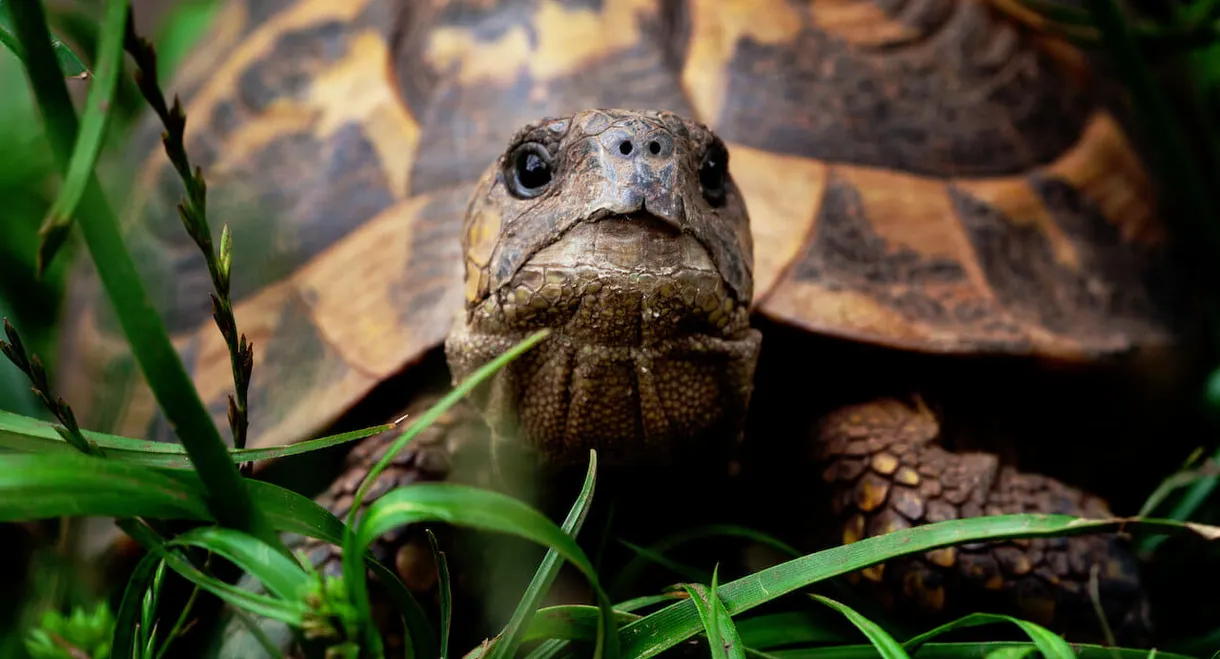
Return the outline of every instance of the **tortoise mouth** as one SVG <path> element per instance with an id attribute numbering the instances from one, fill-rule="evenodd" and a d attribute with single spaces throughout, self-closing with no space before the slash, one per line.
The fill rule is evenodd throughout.
<path id="1" fill-rule="evenodd" d="M 544 271 L 556 269 L 591 268 L 605 271 L 672 276 L 684 270 L 717 273 L 716 269 L 707 250 L 692 235 L 683 233 L 679 226 L 645 211 L 626 215 L 609 215 L 576 223 L 555 241 L 534 254 L 511 282 L 515 286 L 529 278 L 527 271 Z"/>
<path id="2" fill-rule="evenodd" d="M 594 345 L 642 346 L 694 335 L 734 338 L 748 327 L 748 308 L 738 302 L 713 262 L 708 250 L 693 236 L 663 218 L 642 212 L 625 215 L 606 215 L 576 223 L 559 238 L 533 255 L 505 286 L 493 292 L 471 312 L 470 327 L 475 333 L 516 334 L 546 327 Z"/>

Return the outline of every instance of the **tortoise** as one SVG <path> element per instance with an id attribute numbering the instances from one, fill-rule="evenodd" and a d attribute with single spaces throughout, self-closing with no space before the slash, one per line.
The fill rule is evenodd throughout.
<path id="1" fill-rule="evenodd" d="M 709 2 L 689 0 L 457 0 L 446 2 L 233 0 L 174 80 L 188 115 L 188 151 L 208 178 L 210 217 L 233 227 L 233 292 L 239 328 L 255 345 L 249 446 L 268 446 L 414 410 L 537 326 L 556 331 L 420 437 L 372 491 L 458 474 L 455 437 L 476 453 L 493 444 L 541 459 L 548 480 L 583 471 L 591 447 L 604 467 L 655 495 L 666 482 L 722 466 L 753 521 L 776 523 L 811 549 L 941 519 L 1020 511 L 1109 516 L 1108 498 L 1130 507 L 1139 476 L 1130 467 L 1178 457 L 1141 451 L 1139 432 L 1172 425 L 1164 382 L 1147 379 L 1177 354 L 1184 330 L 1163 211 L 1116 85 L 1074 46 L 1028 30 L 983 1 Z M 1137 564 L 1117 535 L 960 546 L 873 567 L 854 577 L 893 608 L 941 616 L 984 608 L 1014 612 L 1081 640 L 1101 637 L 1086 584 L 1097 567 L 1104 608 L 1120 639 L 1144 643 L 1152 626 Z M 149 127 L 140 146 L 125 235 L 191 375 L 222 428 L 231 376 L 223 342 L 209 316 L 207 271 L 172 210 L 181 190 Z M 86 427 L 167 439 L 173 435 L 139 376 L 87 262 L 75 269 L 65 321 L 61 381 Z M 341 514 L 385 437 L 361 443 L 320 500 Z M 419 554 L 401 533 L 382 546 L 409 582 L 428 588 Z"/>

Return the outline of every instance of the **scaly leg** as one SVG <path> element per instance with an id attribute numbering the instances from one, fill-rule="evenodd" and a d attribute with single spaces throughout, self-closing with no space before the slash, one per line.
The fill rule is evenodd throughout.
<path id="1" fill-rule="evenodd" d="M 814 451 L 831 494 L 830 507 L 841 525 L 829 541 L 845 543 L 926 523 L 977 516 L 1018 513 L 1059 513 L 1091 518 L 1111 516 L 1105 501 L 1045 476 L 1021 472 L 988 453 L 953 453 L 939 446 L 941 424 L 923 404 L 909 405 L 894 399 L 881 399 L 841 408 L 826 416 L 818 426 Z M 1146 598 L 1141 588 L 1138 565 L 1117 535 L 1092 535 L 1067 538 L 1033 539 L 976 543 L 941 549 L 875 566 L 853 576 L 863 586 L 875 591 L 883 603 L 911 611 L 928 622 L 985 610 L 1012 614 L 1048 627 L 1077 641 L 1103 641 L 1102 629 L 1089 593 L 1090 579 L 1095 572 L 1102 608 L 1119 642 L 1146 644 L 1150 631 Z"/>

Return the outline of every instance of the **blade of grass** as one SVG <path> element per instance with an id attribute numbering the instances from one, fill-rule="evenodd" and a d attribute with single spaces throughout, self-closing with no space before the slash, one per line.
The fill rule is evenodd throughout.
<path id="1" fill-rule="evenodd" d="M 541 513 L 522 502 L 498 493 L 452 483 L 421 483 L 390 492 L 369 506 L 352 535 L 354 542 L 345 542 L 343 556 L 343 574 L 351 592 L 350 601 L 362 609 L 362 619 L 365 623 L 367 648 L 380 648 L 380 640 L 369 622 L 367 590 L 359 560 L 374 539 L 393 528 L 419 522 L 438 521 L 517 536 L 558 550 L 559 554 L 582 572 L 594 590 L 602 614 L 595 649 L 595 657 L 617 657 L 617 637 L 610 603 L 588 558 L 573 539 Z"/>
<path id="2" fill-rule="evenodd" d="M 846 605 L 821 595 L 811 593 L 810 597 L 826 605 L 842 614 L 866 636 L 876 649 L 879 655 L 886 659 L 909 659 L 908 653 L 894 638 L 878 625 Z"/>
<path id="3" fill-rule="evenodd" d="M 975 642 L 929 643 L 920 650 L 917 659 L 984 659 L 994 652 L 1007 649 L 1025 648 L 1037 649 L 1032 643 L 1003 641 L 999 642 Z M 877 649 L 871 645 L 815 647 L 785 650 L 775 650 L 768 653 L 777 659 L 876 659 Z M 1096 645 L 1072 644 L 1072 648 L 1079 659 L 1152 659 L 1148 650 L 1109 647 Z M 1167 653 L 1157 650 L 1156 659 L 1190 659 L 1185 655 Z"/>
<path id="4" fill-rule="evenodd" d="M 140 516 L 210 520 L 212 516 L 200 492 L 189 484 L 180 474 L 74 453 L 51 455 L 0 455 L 0 521 L 23 521 L 67 516 L 90 515 L 119 517 Z"/>
<path id="5" fill-rule="evenodd" d="M 546 553 L 519 603 L 499 637 L 491 641 L 491 648 L 486 654 L 491 659 L 509 659 L 515 655 L 527 632 L 525 623 L 533 616 L 554 580 L 562 563 L 558 551 L 552 547 Z M 561 526 L 563 532 L 574 538 L 578 535 L 590 508 L 596 484 L 597 458 L 596 451 L 591 450 L 589 466 L 581 491 Z"/>
<path id="6" fill-rule="evenodd" d="M 712 659 L 744 659 L 745 654 L 743 645 L 731 617 L 725 609 L 718 595 L 718 566 L 713 572 L 710 588 L 706 588 L 701 584 L 684 584 L 683 588 L 687 592 L 695 606 L 709 644 Z"/>
<path id="7" fill-rule="evenodd" d="M 302 567 L 293 560 L 276 551 L 252 536 L 236 530 L 220 527 L 206 526 L 192 529 L 165 542 L 166 547 L 193 546 L 208 550 L 231 561 L 246 573 L 256 578 L 277 598 L 290 601 L 296 601 L 306 589 L 308 577 Z"/>
<path id="8" fill-rule="evenodd" d="M 1038 651 L 1036 646 L 1031 645 L 1023 647 L 1004 647 L 993 650 L 987 653 L 985 659 L 1021 659 Z"/>
<path id="9" fill-rule="evenodd" d="M 113 517 L 146 517 L 214 521 L 204 503 L 204 487 L 194 472 L 153 468 L 93 457 L 74 452 L 51 455 L 0 455 L 0 521 L 18 521 L 76 515 L 89 515 Z M 344 541 L 344 527 L 340 520 L 312 499 L 270 483 L 250 479 L 245 482 L 275 528 L 339 545 Z M 364 551 L 366 566 L 373 571 L 402 615 L 408 631 L 418 641 L 422 656 L 436 656 L 430 625 L 422 608 L 393 572 Z M 122 527 L 130 533 L 134 520 L 126 520 Z"/>
<path id="10" fill-rule="evenodd" d="M 248 480 L 251 494 L 265 509 L 270 520 L 277 529 L 321 540 L 341 547 L 345 531 L 343 523 L 329 511 L 315 501 L 290 490 L 263 481 Z M 416 657 L 437 657 L 439 652 L 431 624 L 423 608 L 392 569 L 375 560 L 370 552 L 366 552 L 365 564 L 377 579 L 404 621 L 408 647 L 414 647 Z"/>
<path id="11" fill-rule="evenodd" d="M 129 463 L 149 466 L 191 469 L 192 465 L 189 455 L 182 445 L 136 439 L 96 432 L 81 430 L 84 437 L 103 449 L 107 458 Z M 51 422 L 0 410 L 0 447 L 27 453 L 50 453 L 64 451 L 76 451 L 55 430 Z M 393 429 L 395 424 L 384 424 L 367 428 L 281 446 L 253 449 L 226 448 L 231 460 L 236 463 L 252 462 L 298 455 L 358 440 Z"/>
<path id="12" fill-rule="evenodd" d="M 141 617 L 139 625 L 143 642 L 143 659 L 153 659 L 153 652 L 158 627 L 157 610 L 160 600 L 160 596 L 164 581 L 164 576 L 166 569 L 165 561 L 159 561 L 149 588 L 145 593 L 141 603 Z"/>
<path id="13" fill-rule="evenodd" d="M 160 659 L 164 657 L 169 648 L 179 636 L 183 634 L 188 620 L 193 614 L 193 608 L 201 590 L 199 586 L 195 584 L 185 603 L 180 609 L 177 618 L 171 628 L 165 635 L 160 647 L 154 654 L 151 647 L 146 655 L 146 659 Z"/>
<path id="14" fill-rule="evenodd" d="M 284 553 L 288 553 L 260 510 L 249 497 L 235 464 L 229 459 L 220 436 L 171 343 L 163 321 L 149 299 L 121 235 L 117 221 L 94 175 L 89 176 L 78 212 L 78 222 L 101 281 L 139 365 L 157 401 L 180 438 L 209 493 L 208 504 L 221 524 L 249 532 Z M 77 119 L 63 80 L 52 66 L 54 53 L 40 2 L 21 2 L 10 5 L 15 31 L 27 54 L 27 71 L 43 120 L 57 167 L 63 172 L 67 170 L 78 129 Z"/>
<path id="15" fill-rule="evenodd" d="M 143 630 L 140 623 L 143 617 L 145 597 L 152 587 L 155 574 L 162 563 L 160 557 L 153 553 L 148 553 L 140 561 L 129 577 L 119 606 L 111 648 L 111 656 L 117 659 L 137 659 L 136 648 L 144 644 L 137 638 Z"/>
<path id="16" fill-rule="evenodd" d="M 96 75 L 89 91 L 72 155 L 58 195 L 50 209 L 39 232 L 41 237 L 36 268 L 39 277 L 43 276 L 48 265 L 68 235 L 72 220 L 100 152 L 105 130 L 111 113 L 110 108 L 122 68 L 123 42 L 129 11 L 129 0 L 107 0 L 98 49 L 95 57 Z"/>
<path id="17" fill-rule="evenodd" d="M 430 529 L 426 531 L 438 572 L 438 587 L 440 591 L 441 627 L 439 655 L 440 659 L 448 659 L 448 648 L 451 623 L 451 591 L 450 576 L 445 553 L 440 550 L 435 536 Z"/>
<path id="18" fill-rule="evenodd" d="M 67 78 L 80 79 L 88 78 L 90 73 L 83 61 L 59 37 L 51 36 L 51 43 L 54 54 L 62 75 Z M 12 52 L 16 57 L 24 62 L 27 58 L 26 50 L 22 46 L 15 33 L 7 5 L 9 0 L 0 0 L 0 44 Z"/>
<path id="19" fill-rule="evenodd" d="M 1186 531 L 1196 532 L 1208 539 L 1220 538 L 1220 528 L 1162 520 L 1114 519 L 1099 520 L 1060 515 L 1020 514 L 946 521 L 893 532 L 823 551 L 779 564 L 726 584 L 720 592 L 727 611 L 733 616 L 822 580 L 857 570 L 896 557 L 962 543 L 996 539 L 1064 536 L 1094 533 L 1133 532 L 1174 533 Z M 641 659 L 653 656 L 693 636 L 701 628 L 694 602 L 685 601 L 674 604 L 626 626 L 620 632 L 623 654 Z"/>
<path id="20" fill-rule="evenodd" d="M 307 612 L 305 605 L 301 601 L 288 600 L 260 595 L 222 581 L 205 573 L 178 552 L 168 547 L 163 539 L 145 524 L 138 523 L 130 525 L 130 531 L 137 542 L 164 560 L 168 566 L 180 575 L 231 605 L 258 615 L 299 627 L 302 623 Z"/>
<path id="21" fill-rule="evenodd" d="M 1046 659 L 1069 659 L 1075 656 L 1071 646 L 1062 638 L 1037 624 L 1006 615 L 975 613 L 944 624 L 908 640 L 902 646 L 913 655 L 929 640 L 939 635 L 955 630 L 983 625 L 1008 622 L 1017 626 L 1028 635 L 1033 643 Z"/>
<path id="22" fill-rule="evenodd" d="M 527 639 L 540 638 L 544 635 L 551 636 L 550 640 L 543 641 L 528 655 L 526 659 L 550 659 L 566 651 L 570 645 L 570 641 L 564 639 L 586 639 L 591 640 L 595 638 L 598 622 L 598 611 L 595 606 L 575 606 L 549 607 L 535 615 L 535 620 L 545 612 L 554 609 L 565 609 L 564 613 L 560 620 L 566 620 L 574 627 L 583 627 L 583 631 L 568 631 L 570 626 L 561 626 L 563 622 L 557 621 L 550 634 L 541 628 L 536 632 L 532 622 L 530 635 Z M 615 615 L 620 617 L 619 622 L 630 622 L 622 618 L 630 615 L 635 611 L 657 604 L 685 597 L 684 593 L 671 592 L 662 594 L 644 596 L 624 601 L 615 606 Z M 478 648 L 467 655 L 466 659 L 477 659 L 484 648 Z"/>

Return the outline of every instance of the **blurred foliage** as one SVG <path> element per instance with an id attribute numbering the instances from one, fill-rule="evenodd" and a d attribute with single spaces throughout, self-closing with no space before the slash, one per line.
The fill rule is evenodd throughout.
<path id="1" fill-rule="evenodd" d="M 39 226 L 55 198 L 59 182 L 22 64 L 9 50 L 0 48 L 0 88 L 7 90 L 0 98 L 0 161 L 0 222 L 5 234 L 0 243 L 0 318 L 7 317 L 20 329 L 30 351 L 40 357 L 50 372 L 55 372 L 57 361 L 57 325 L 63 302 L 64 289 L 78 240 L 72 238 L 41 280 L 35 276 Z M 153 36 L 160 58 L 159 77 L 164 85 L 207 27 L 219 4 L 218 0 L 132 0 L 138 16 L 154 19 L 142 29 Z M 55 34 L 71 47 L 87 66 L 92 67 L 103 3 L 93 0 L 48 3 L 48 16 Z M 133 85 L 129 61 L 118 90 L 98 172 L 108 190 L 122 193 L 122 177 L 108 176 L 106 163 L 117 160 L 137 119 L 146 114 L 147 106 Z M 48 419 L 20 373 L 8 363 L 0 363 L 0 409 Z M 77 102 L 83 101 L 90 80 L 68 79 L 69 88 Z"/>
<path id="2" fill-rule="evenodd" d="M 99 603 L 90 613 L 79 606 L 66 616 L 52 610 L 45 612 L 38 627 L 32 630 L 26 640 L 26 645 L 32 659 L 78 659 L 84 653 L 92 659 L 109 659 L 115 620 L 109 607 L 104 603 Z"/>

